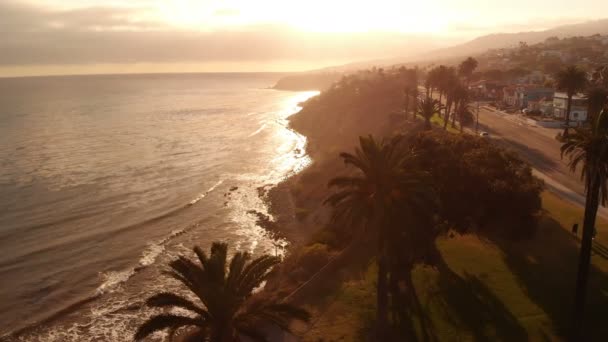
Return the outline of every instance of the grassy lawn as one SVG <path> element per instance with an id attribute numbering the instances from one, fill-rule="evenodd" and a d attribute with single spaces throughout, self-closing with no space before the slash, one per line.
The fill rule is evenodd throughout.
<path id="1" fill-rule="evenodd" d="M 568 329 L 578 254 L 578 240 L 568 231 L 575 221 L 582 227 L 582 210 L 545 191 L 543 195 L 544 214 L 537 234 L 534 239 L 520 242 L 491 241 L 468 235 L 441 238 L 437 243 L 450 270 L 439 272 L 436 268 L 418 267 L 414 273 L 414 283 L 423 311 L 418 317 L 411 318 L 419 337 L 424 333 L 439 341 L 560 341 Z M 361 341 L 362 331 L 372 324 L 375 307 L 375 268 L 372 262 L 352 280 L 345 282 L 323 301 L 312 307 L 315 317 L 312 327 L 303 332 L 303 341 Z M 603 246 L 608 245 L 608 222 L 600 221 L 597 226 L 598 230 L 588 297 L 587 329 L 590 333 L 589 341 L 605 341 L 608 333 L 608 257 Z"/>
<path id="2" fill-rule="evenodd" d="M 440 127 L 443 128 L 444 124 L 445 121 L 443 117 L 437 114 L 435 114 L 431 119 L 431 123 Z M 447 131 L 451 133 L 460 133 L 460 131 L 456 128 L 452 127 L 451 123 L 448 123 L 447 127 Z"/>
<path id="3" fill-rule="evenodd" d="M 442 116 L 435 114 L 431 119 L 431 123 L 436 126 L 438 127 L 443 128 L 445 122 Z M 457 128 L 452 127 L 451 123 L 448 123 L 447 127 L 447 131 L 451 133 L 460 133 L 459 129 Z M 424 121 L 424 119 L 421 115 L 417 115 L 417 119 Z"/>

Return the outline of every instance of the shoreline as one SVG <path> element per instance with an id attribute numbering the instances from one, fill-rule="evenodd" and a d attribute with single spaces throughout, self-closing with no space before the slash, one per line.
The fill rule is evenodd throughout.
<path id="1" fill-rule="evenodd" d="M 272 170 L 263 171 L 260 176 L 264 180 L 254 182 L 241 179 L 236 175 L 231 182 L 227 182 L 214 195 L 214 207 L 223 212 L 227 210 L 226 203 L 233 200 L 221 195 L 235 193 L 242 188 L 246 188 L 246 195 L 240 194 L 236 196 L 253 199 L 259 196 L 255 201 L 245 201 L 241 204 L 250 206 L 240 206 L 242 215 L 247 222 L 247 228 L 255 221 L 256 217 L 247 214 L 256 214 L 259 222 L 258 226 L 268 233 L 267 237 L 259 237 L 265 241 L 262 250 L 270 254 L 275 238 L 279 238 L 278 243 L 289 240 L 289 249 L 300 241 L 302 236 L 297 230 L 292 228 L 295 221 L 294 208 L 291 201 L 289 186 L 285 184 L 307 168 L 299 166 L 308 162 L 302 158 L 309 158 L 304 152 L 305 147 L 296 141 L 292 151 L 281 151 L 280 155 L 292 160 L 297 164 L 295 169 L 284 173 L 277 174 Z M 137 316 L 132 310 L 139 310 L 139 303 L 131 304 L 126 303 L 134 298 L 132 290 L 138 288 L 144 290 L 141 282 L 147 281 L 163 266 L 162 261 L 154 262 L 154 266 L 144 273 L 136 272 L 131 280 L 120 283 L 121 291 L 116 291 L 116 295 L 96 292 L 98 287 L 95 287 L 92 294 L 84 293 L 84 299 L 78 299 L 74 302 L 69 302 L 64 306 L 55 305 L 48 313 L 30 323 L 14 325 L 9 329 L 0 333 L 0 341 L 34 340 L 50 338 L 54 340 L 61 337 L 50 337 L 54 333 L 66 333 L 75 326 L 80 327 L 89 326 L 93 320 L 102 320 L 106 313 L 106 309 L 118 303 L 116 311 L 123 313 L 127 316 Z M 188 202 L 178 210 L 186 209 L 190 213 L 194 213 L 187 218 L 197 222 L 193 227 L 198 227 L 201 221 L 194 218 L 194 214 L 197 209 L 192 209 L 203 198 L 220 184 L 216 184 L 194 200 Z M 290 115 L 298 113 L 300 100 L 293 96 L 299 93 L 287 94 L 288 98 L 298 99 L 288 109 Z M 275 127 L 279 130 L 293 131 L 289 125 L 289 119 L 281 116 L 278 121 L 282 128 Z M 89 337 L 88 328 L 75 333 L 86 341 Z M 188 237 L 183 237 L 174 244 L 179 250 L 180 241 L 185 244 L 192 244 Z M 198 230 L 193 229 L 193 238 L 204 240 L 203 233 L 198 234 Z M 104 313 L 91 318 L 88 311 L 99 311 Z M 138 271 L 149 265 L 142 266 L 137 262 L 132 270 Z M 262 232 L 256 228 L 251 238 L 256 238 Z M 162 251 L 163 258 L 167 258 L 172 253 Z M 80 314 L 83 310 L 87 310 L 87 318 Z M 286 141 L 293 138 L 291 134 L 287 134 Z M 270 217 L 277 217 L 276 224 Z M 277 114 L 282 115 L 287 112 L 283 110 Z M 141 259 L 141 255 L 137 254 L 137 261 Z M 115 269 L 110 269 L 107 273 L 112 273 Z M 162 235 L 163 244 L 166 237 Z M 99 334 L 104 333 L 101 327 Z M 116 273 L 123 270 L 117 268 Z M 91 333 L 93 337 L 98 332 Z M 227 235 L 224 239 L 231 238 Z M 173 236 L 173 230 L 169 234 Z"/>

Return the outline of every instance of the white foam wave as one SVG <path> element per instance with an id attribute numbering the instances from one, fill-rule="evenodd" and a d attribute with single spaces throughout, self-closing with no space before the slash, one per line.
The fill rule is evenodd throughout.
<path id="1" fill-rule="evenodd" d="M 186 232 L 184 229 L 172 230 L 171 233 L 160 241 L 148 244 L 147 248 L 143 251 L 139 261 L 138 267 L 129 268 L 129 269 L 121 271 L 113 271 L 101 273 L 103 280 L 102 284 L 97 289 L 97 294 L 100 295 L 105 293 L 112 292 L 119 286 L 130 279 L 138 271 L 143 268 L 151 265 L 155 263 L 157 258 L 165 251 L 166 244 L 174 238 Z"/>
<path id="2" fill-rule="evenodd" d="M 184 233 L 186 231 L 183 229 L 177 229 L 179 230 L 174 230 L 166 237 L 162 240 L 156 243 L 149 243 L 147 248 L 143 252 L 141 257 L 139 260 L 139 265 L 143 267 L 149 266 L 154 263 L 159 255 L 165 251 L 165 246 L 171 239 Z"/>
<path id="3" fill-rule="evenodd" d="M 258 134 L 264 130 L 267 126 L 267 125 L 265 122 L 263 125 L 254 132 L 249 135 L 248 137 L 252 137 Z"/>
<path id="4" fill-rule="evenodd" d="M 131 277 L 136 273 L 135 268 L 131 268 L 126 270 L 120 271 L 111 271 L 100 274 L 104 280 L 101 285 L 97 289 L 97 294 L 101 295 L 102 294 L 114 291 L 119 285 L 127 281 Z"/>
<path id="5" fill-rule="evenodd" d="M 223 180 L 220 180 L 206 191 L 191 201 L 189 203 L 190 206 L 195 204 L 204 198 L 210 193 L 223 183 Z"/>

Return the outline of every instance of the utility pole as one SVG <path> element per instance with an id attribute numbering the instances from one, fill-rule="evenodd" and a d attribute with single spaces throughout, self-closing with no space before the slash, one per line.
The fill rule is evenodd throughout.
<path id="1" fill-rule="evenodd" d="M 478 133 L 479 119 L 479 101 L 477 101 L 477 105 L 476 122 L 475 131 L 476 135 Z"/>

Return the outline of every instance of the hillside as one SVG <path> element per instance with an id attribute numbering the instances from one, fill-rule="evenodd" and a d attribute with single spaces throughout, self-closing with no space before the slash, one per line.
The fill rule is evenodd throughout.
<path id="1" fill-rule="evenodd" d="M 484 52 L 491 49 L 505 48 L 517 46 L 521 42 L 525 42 L 528 44 L 534 44 L 539 43 L 550 37 L 554 37 L 563 38 L 575 36 L 588 36 L 596 34 L 608 34 L 608 19 L 601 19 L 603 20 L 592 21 L 576 24 L 560 26 L 548 30 L 512 33 L 497 33 L 479 37 L 468 42 L 447 48 L 439 49 L 423 55 L 419 57 L 438 59 L 443 58 L 451 58 L 472 55 Z"/>

